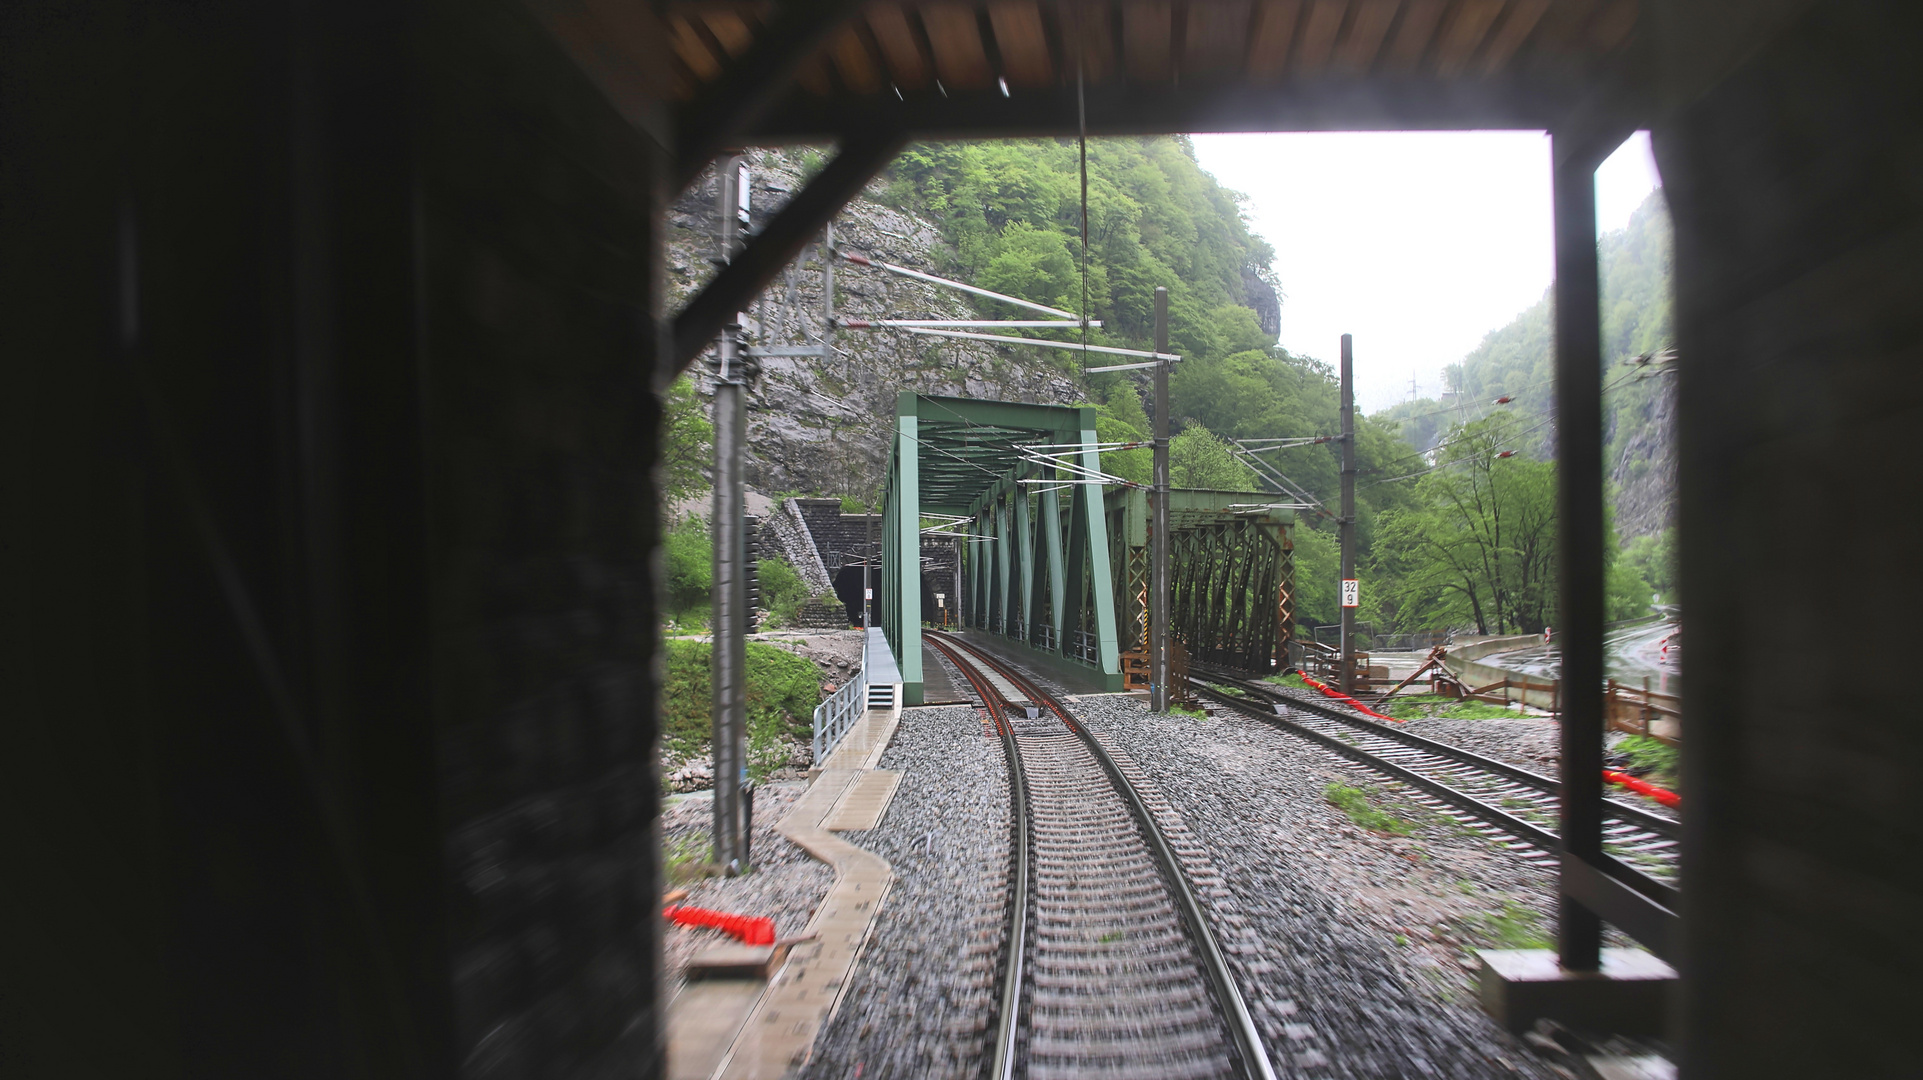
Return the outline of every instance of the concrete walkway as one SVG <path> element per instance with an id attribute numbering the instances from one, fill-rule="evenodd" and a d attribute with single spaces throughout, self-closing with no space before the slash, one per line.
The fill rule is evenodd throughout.
<path id="1" fill-rule="evenodd" d="M 848 732 L 812 784 L 777 826 L 777 831 L 837 871 L 835 881 L 804 933 L 816 936 L 795 946 L 742 1026 L 714 1074 L 725 1080 L 775 1080 L 806 1064 L 817 1034 L 834 1013 L 895 874 L 885 860 L 834 835 L 826 825 L 847 804 L 843 820 L 879 820 L 895 787 L 874 771 L 900 720 L 900 706 L 889 710 L 871 709 Z M 876 799 L 880 807 L 861 805 Z"/>

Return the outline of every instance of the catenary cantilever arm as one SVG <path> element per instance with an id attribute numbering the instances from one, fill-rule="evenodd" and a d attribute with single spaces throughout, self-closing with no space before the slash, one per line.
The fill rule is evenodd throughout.
<path id="1" fill-rule="evenodd" d="M 868 133 L 845 142 L 835 159 L 795 195 L 755 237 L 675 316 L 673 350 L 661 372 L 663 386 L 681 373 L 749 301 L 763 290 L 861 189 L 892 160 L 906 140 L 898 131 Z"/>

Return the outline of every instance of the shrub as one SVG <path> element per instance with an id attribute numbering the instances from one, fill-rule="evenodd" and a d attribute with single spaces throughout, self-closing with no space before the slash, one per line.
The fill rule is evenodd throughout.
<path id="1" fill-rule="evenodd" d="M 747 647 L 747 717 L 750 777 L 760 781 L 786 761 L 786 739 L 808 739 L 812 733 L 812 711 L 820 702 L 821 671 L 810 660 L 763 642 L 748 642 Z M 663 740 L 668 749 L 689 757 L 709 749 L 712 727 L 711 644 L 669 639 L 663 695 Z"/>
<path id="2" fill-rule="evenodd" d="M 769 625 L 778 626 L 791 624 L 798 609 L 808 598 L 807 588 L 797 572 L 784 560 L 776 558 L 759 560 L 757 573 L 760 586 L 762 608 L 769 613 Z"/>
<path id="3" fill-rule="evenodd" d="M 712 545 L 706 521 L 690 516 L 674 524 L 663 537 L 666 578 L 665 598 L 668 611 L 677 621 L 686 622 L 691 618 L 704 618 L 711 600 L 712 580 Z"/>

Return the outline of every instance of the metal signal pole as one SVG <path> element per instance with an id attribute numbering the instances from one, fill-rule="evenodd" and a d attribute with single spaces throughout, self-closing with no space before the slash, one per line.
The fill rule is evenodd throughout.
<path id="1" fill-rule="evenodd" d="M 1151 710 L 1166 713 L 1170 698 L 1169 606 L 1168 547 L 1169 525 L 1168 507 L 1170 484 L 1169 459 L 1169 402 L 1167 361 L 1157 360 L 1152 369 L 1155 413 L 1153 424 L 1153 515 L 1150 541 L 1151 581 L 1149 642 L 1151 682 Z M 1157 287 L 1154 298 L 1155 328 L 1155 352 L 1168 353 L 1168 294 L 1166 288 Z"/>
<path id="2" fill-rule="evenodd" d="M 1356 465 L 1355 454 L 1352 335 L 1344 334 L 1341 338 L 1340 363 L 1341 454 L 1339 535 L 1342 588 L 1340 690 L 1345 694 L 1353 694 L 1355 689 L 1354 607 L 1355 555 L 1355 487 Z"/>
<path id="3" fill-rule="evenodd" d="M 747 781 L 745 751 L 745 636 L 747 629 L 743 458 L 745 451 L 745 398 L 752 360 L 740 344 L 740 319 L 738 313 L 719 336 L 714 385 L 714 484 L 711 520 L 713 550 L 712 573 L 712 750 L 714 771 L 713 834 L 715 861 L 734 874 L 745 869 L 748 841 L 743 819 L 743 788 Z M 747 208 L 745 168 L 740 157 L 731 155 L 722 162 L 719 178 L 720 262 L 724 266 L 737 253 Z"/>

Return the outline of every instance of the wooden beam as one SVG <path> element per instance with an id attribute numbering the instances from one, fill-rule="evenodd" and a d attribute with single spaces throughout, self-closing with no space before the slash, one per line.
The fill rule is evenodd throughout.
<path id="1" fill-rule="evenodd" d="M 1185 84 L 1170 90 L 1110 83 L 1086 88 L 1087 131 L 1092 136 L 1246 131 L 1544 129 L 1561 127 L 1588 89 L 1578 81 L 1530 77 L 1508 72 L 1486 78 L 1443 80 L 1420 76 L 1376 79 L 1284 80 L 1275 85 L 1252 86 Z M 744 140 L 753 146 L 835 141 L 845 133 L 884 127 L 925 139 L 1065 136 L 1077 132 L 1077 96 L 1072 83 L 1062 87 L 1003 96 L 999 92 L 923 94 L 900 100 L 889 94 L 863 100 L 810 98 L 798 94 L 771 110 Z M 1654 112 L 1647 102 L 1609 103 L 1611 109 L 1637 109 L 1633 118 L 1646 127 Z"/>
<path id="2" fill-rule="evenodd" d="M 720 151 L 739 140 L 743 131 L 788 90 L 801 64 L 857 11 L 862 0 L 785 0 L 777 15 L 758 32 L 751 47 L 705 88 L 705 92 L 681 114 L 678 130 L 685 133 L 678 142 L 671 182 L 674 191 L 683 190 Z"/>
<path id="3" fill-rule="evenodd" d="M 818 233 L 898 152 L 906 138 L 889 130 L 846 142 L 834 160 L 786 204 L 759 234 L 674 317 L 674 344 L 660 382 L 670 381 L 688 366 L 739 311 L 774 279 Z"/>

